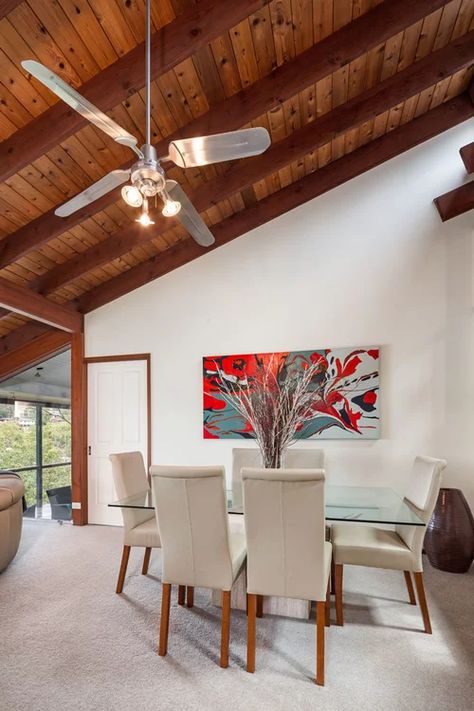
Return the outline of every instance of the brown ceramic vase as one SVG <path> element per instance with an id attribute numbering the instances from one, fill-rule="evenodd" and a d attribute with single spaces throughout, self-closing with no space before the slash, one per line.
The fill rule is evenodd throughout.
<path id="1" fill-rule="evenodd" d="M 466 573 L 469 569 L 474 557 L 474 520 L 468 504 L 461 490 L 452 488 L 441 488 L 433 515 L 428 525 L 424 545 L 429 561 L 435 568 L 452 573 Z"/>

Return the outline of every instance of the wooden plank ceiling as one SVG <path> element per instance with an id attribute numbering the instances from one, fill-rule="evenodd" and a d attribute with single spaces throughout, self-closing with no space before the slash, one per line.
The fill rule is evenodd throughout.
<path id="1" fill-rule="evenodd" d="M 152 9 L 154 36 L 152 132 L 159 154 L 166 154 L 167 137 L 233 130 L 242 126 L 265 126 L 272 136 L 272 147 L 260 158 L 185 171 L 168 165 L 167 174 L 181 183 L 217 236 L 217 246 L 474 114 L 468 91 L 474 63 L 474 0 L 260 0 L 219 1 L 153 0 Z M 143 46 L 144 34 L 144 0 L 0 0 L 0 278 L 38 293 L 55 302 L 86 312 L 204 253 L 175 222 L 156 216 L 156 226 L 146 229 L 134 223 L 136 215 L 115 192 L 67 219 L 54 217 L 54 208 L 112 170 L 131 163 L 132 154 L 55 102 L 55 96 L 25 72 L 19 62 L 36 58 L 83 92 L 142 142 L 145 122 Z M 49 329 L 5 308 L 0 310 L 0 355 Z"/>

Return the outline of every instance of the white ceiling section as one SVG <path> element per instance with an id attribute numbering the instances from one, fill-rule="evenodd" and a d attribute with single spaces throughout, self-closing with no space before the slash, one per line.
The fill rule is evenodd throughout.
<path id="1" fill-rule="evenodd" d="M 71 358 L 70 349 L 4 381 L 0 385 L 0 398 L 8 398 L 41 402 L 48 402 L 66 405 L 70 403 L 71 389 Z"/>

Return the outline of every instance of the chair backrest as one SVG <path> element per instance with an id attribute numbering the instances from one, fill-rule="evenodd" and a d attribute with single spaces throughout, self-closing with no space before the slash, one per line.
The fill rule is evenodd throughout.
<path id="1" fill-rule="evenodd" d="M 290 469 L 324 469 L 324 450 L 317 448 L 299 448 L 292 446 L 286 450 L 283 456 L 283 467 Z"/>
<path id="2" fill-rule="evenodd" d="M 162 545 L 162 582 L 224 590 L 230 590 L 233 582 L 231 557 L 229 546 L 229 536 L 224 467 L 200 467 L 152 466 L 150 470 L 157 522 Z"/>
<path id="3" fill-rule="evenodd" d="M 324 471 L 316 469 L 256 469 L 244 468 L 242 472 L 244 503 L 244 517 L 247 541 L 247 588 L 249 593 L 297 598 L 308 600 L 324 600 L 326 596 L 325 567 L 325 532 Z"/>
<path id="4" fill-rule="evenodd" d="M 260 450 L 257 448 L 232 448 L 232 502 L 234 507 L 239 507 L 243 505 L 242 484 L 242 479 L 241 472 L 244 467 L 251 468 L 257 468 L 262 466 L 262 459 Z"/>
<path id="5" fill-rule="evenodd" d="M 236 507 L 241 506 L 243 502 L 242 487 L 242 479 L 241 474 L 242 468 L 258 468 L 262 467 L 262 459 L 260 450 L 255 448 L 233 448 L 232 453 L 233 460 L 232 465 L 232 484 L 233 506 Z M 315 448 L 302 448 L 290 447 L 284 452 L 282 464 L 284 468 L 291 469 L 324 469 L 324 450 Z"/>
<path id="6" fill-rule="evenodd" d="M 446 461 L 424 456 L 417 456 L 414 462 L 408 487 L 404 498 L 409 502 L 421 519 L 428 524 L 436 504 L 441 483 L 441 475 L 446 466 Z M 426 531 L 426 526 L 410 526 L 400 525 L 395 528 L 398 534 L 418 559 L 418 569 L 422 571 L 422 553 L 423 543 Z"/>
<path id="7" fill-rule="evenodd" d="M 136 452 L 116 453 L 108 455 L 112 465 L 112 470 L 117 498 L 121 499 L 132 496 L 149 490 L 150 488 L 143 459 L 141 452 L 135 451 Z M 153 517 L 154 513 L 150 510 L 145 510 L 121 508 L 125 532 L 131 530 L 138 525 Z"/>

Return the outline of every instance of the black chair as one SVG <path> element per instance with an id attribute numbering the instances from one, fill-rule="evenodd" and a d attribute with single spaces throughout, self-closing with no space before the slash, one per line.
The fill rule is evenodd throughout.
<path id="1" fill-rule="evenodd" d="M 55 520 L 71 520 L 72 502 L 72 495 L 71 486 L 65 486 L 46 490 L 46 491 L 51 507 L 51 518 Z"/>

